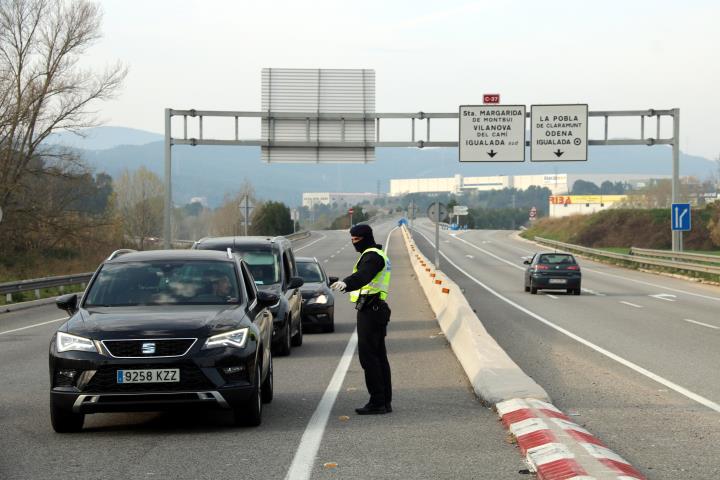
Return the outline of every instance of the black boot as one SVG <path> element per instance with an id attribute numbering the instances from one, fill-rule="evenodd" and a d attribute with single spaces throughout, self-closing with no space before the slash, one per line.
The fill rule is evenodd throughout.
<path id="1" fill-rule="evenodd" d="M 364 407 L 356 408 L 355 410 L 357 414 L 362 415 L 367 415 L 386 414 L 387 412 L 385 405 L 374 405 L 368 402 Z"/>

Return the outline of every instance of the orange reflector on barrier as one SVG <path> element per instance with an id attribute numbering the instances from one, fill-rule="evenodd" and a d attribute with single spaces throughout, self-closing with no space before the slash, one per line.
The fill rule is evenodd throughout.
<path id="1" fill-rule="evenodd" d="M 435 282 L 435 284 L 442 284 L 442 280 L 440 280 L 436 279 Z"/>
<path id="2" fill-rule="evenodd" d="M 442 289 L 442 293 L 447 294 L 449 294 L 450 290 L 449 288 L 443 287 Z"/>

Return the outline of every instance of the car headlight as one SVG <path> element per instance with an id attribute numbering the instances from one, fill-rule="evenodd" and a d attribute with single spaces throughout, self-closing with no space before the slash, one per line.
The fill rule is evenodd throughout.
<path id="1" fill-rule="evenodd" d="M 222 334 L 216 335 L 208 338 L 203 348 L 210 348 L 231 346 L 238 348 L 243 348 L 247 342 L 248 332 L 249 328 L 243 328 Z"/>
<path id="2" fill-rule="evenodd" d="M 328 299 L 326 295 L 325 294 L 321 294 L 321 295 L 309 299 L 307 303 L 308 305 L 313 304 L 323 304 L 327 303 Z"/>
<path id="3" fill-rule="evenodd" d="M 56 338 L 56 347 L 58 352 L 75 351 L 93 352 L 97 353 L 97 348 L 92 340 L 62 332 L 58 332 Z"/>

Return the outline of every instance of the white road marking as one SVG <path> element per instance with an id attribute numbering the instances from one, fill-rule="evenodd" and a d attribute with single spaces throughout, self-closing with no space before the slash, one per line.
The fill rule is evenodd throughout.
<path id="1" fill-rule="evenodd" d="M 521 266 L 509 261 L 502 258 L 496 255 L 489 251 L 475 245 L 461 238 L 455 237 L 457 240 L 462 242 L 488 255 L 509 265 L 520 270 L 525 270 L 525 267 Z"/>
<path id="2" fill-rule="evenodd" d="M 544 296 L 554 299 L 558 299 L 558 297 L 554 295 L 550 294 L 545 294 Z"/>
<path id="3" fill-rule="evenodd" d="M 474 259 L 474 256 L 472 255 L 465 255 L 465 257 L 467 257 L 469 259 Z"/>
<path id="4" fill-rule="evenodd" d="M 330 257 L 330 259 L 334 258 L 336 255 L 337 254 L 332 254 Z"/>
<path id="5" fill-rule="evenodd" d="M 713 329 L 720 329 L 720 327 L 708 324 L 690 319 L 683 319 L 684 321 L 699 325 Z"/>
<path id="6" fill-rule="evenodd" d="M 674 295 L 670 294 L 656 294 L 652 295 L 648 295 L 648 296 L 662 300 L 672 302 L 676 301 L 675 298 L 678 298 Z"/>
<path id="7" fill-rule="evenodd" d="M 585 339 L 554 323 L 518 304 L 486 285 L 456 264 L 443 253 L 441 252 L 442 256 L 459 271 L 490 293 L 511 306 L 546 325 L 586 346 L 650 379 L 667 387 L 719 413 L 720 413 L 720 404 L 693 392 L 644 368 Z M 431 245 L 435 246 L 428 237 L 419 232 Z"/>
<path id="8" fill-rule="evenodd" d="M 351 336 L 330 382 L 308 424 L 302 436 L 287 474 L 284 480 L 306 480 L 311 478 L 314 463 L 322 440 L 329 416 L 343 383 L 357 345 L 357 328 Z M 390 237 L 396 227 L 389 232 L 385 246 L 386 251 L 389 251 Z"/>
<path id="9" fill-rule="evenodd" d="M 606 296 L 606 294 L 598 292 L 595 291 L 590 289 L 584 288 L 582 288 L 582 290 L 590 294 L 598 296 Z"/>
<path id="10" fill-rule="evenodd" d="M 292 249 L 295 251 L 299 251 L 312 245 L 322 240 L 327 238 L 325 235 L 321 234 L 321 238 L 318 239 L 301 247 Z"/>
<path id="11" fill-rule="evenodd" d="M 56 322 L 63 321 L 68 319 L 68 317 L 62 317 L 64 318 L 60 318 L 51 320 L 44 322 L 31 325 L 14 329 L 9 330 L 0 332 L 0 335 L 11 333 L 28 329 Z"/>
<path id="12" fill-rule="evenodd" d="M 633 307 L 638 308 L 643 308 L 643 306 L 642 306 L 625 301 L 620 301 L 620 303 Z"/>
<path id="13" fill-rule="evenodd" d="M 659 289 L 672 291 L 678 293 L 684 294 L 715 301 L 720 301 L 720 297 L 716 297 L 673 288 L 662 285 L 644 281 L 631 278 L 620 275 L 604 272 L 595 269 L 585 268 L 585 270 L 602 275 L 618 278 L 632 282 L 655 287 L 659 288 Z"/>

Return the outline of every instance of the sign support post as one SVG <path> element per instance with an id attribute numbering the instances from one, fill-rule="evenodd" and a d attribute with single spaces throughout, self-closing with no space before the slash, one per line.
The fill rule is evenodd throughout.
<path id="1" fill-rule="evenodd" d="M 679 181 L 679 138 L 679 118 L 680 112 L 678 108 L 674 108 L 673 111 L 673 133 L 672 156 L 672 183 L 671 202 L 673 205 L 678 202 L 678 197 L 680 188 Z M 672 252 L 683 252 L 683 234 L 682 230 L 672 230 Z"/>

